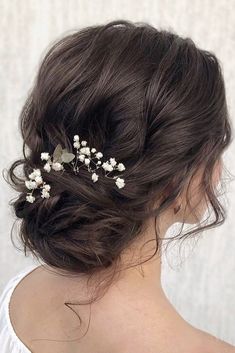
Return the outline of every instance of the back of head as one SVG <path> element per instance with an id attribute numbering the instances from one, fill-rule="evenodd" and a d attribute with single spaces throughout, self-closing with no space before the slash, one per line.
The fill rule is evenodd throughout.
<path id="1" fill-rule="evenodd" d="M 91 273 L 115 264 L 124 249 L 138 237 L 148 216 L 157 216 L 171 205 L 183 189 L 187 180 L 195 174 L 199 167 L 203 165 L 202 187 L 216 214 L 216 221 L 207 227 L 221 223 L 220 217 L 224 217 L 223 210 L 212 188 L 212 170 L 231 140 L 231 132 L 227 110 L 224 84 L 220 66 L 215 55 L 197 47 L 191 39 L 183 38 L 172 32 L 157 29 L 146 23 L 135 23 L 123 20 L 119 20 L 100 25 L 87 27 L 67 35 L 53 43 L 41 63 L 34 84 L 20 115 L 21 130 L 24 144 L 24 157 L 14 163 L 8 171 L 13 186 L 20 194 L 12 204 L 17 217 L 21 219 L 20 237 L 25 247 L 49 265 L 74 273 Z M 53 170 L 49 173 L 43 170 L 40 154 L 47 150 L 51 155 L 58 143 L 72 152 L 73 137 L 76 133 L 91 146 L 102 152 L 105 158 L 114 157 L 125 164 L 126 169 L 123 173 L 126 185 L 121 189 L 116 188 L 111 180 L 100 174 L 98 183 L 93 183 L 87 170 L 82 168 L 77 176 L 68 167 L 63 174 Z M 25 178 L 21 178 L 14 173 L 15 167 L 22 166 L 26 178 L 34 168 L 39 168 L 45 181 L 51 185 L 50 199 L 43 198 L 35 191 L 35 203 L 30 203 L 25 200 L 26 193 Z M 155 198 L 163 200 L 155 210 L 151 207 Z"/>

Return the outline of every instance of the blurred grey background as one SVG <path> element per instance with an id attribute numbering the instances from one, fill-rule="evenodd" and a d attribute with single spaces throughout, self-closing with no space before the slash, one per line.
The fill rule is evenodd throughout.
<path id="1" fill-rule="evenodd" d="M 214 52 L 222 63 L 227 93 L 227 97 L 230 114 L 233 121 L 235 108 L 234 94 L 235 90 L 235 21 L 235 0 L 174 0 L 170 1 L 150 0 L 141 1 L 107 0 L 86 1 L 72 0 L 20 0 L 0 0 L 0 120 L 0 163 L 1 171 L 22 155 L 22 141 L 19 133 L 18 116 L 34 78 L 39 62 L 52 41 L 69 31 L 93 24 L 101 24 L 113 19 L 121 18 L 136 21 L 146 21 L 159 28 L 172 29 L 181 35 L 190 37 L 201 47 Z M 193 325 L 235 345 L 235 221 L 234 217 L 235 207 L 235 191 L 234 182 L 228 185 L 225 203 L 228 210 L 228 216 L 226 221 L 221 227 L 202 233 L 196 241 L 186 241 L 182 246 L 179 254 L 179 243 L 174 243 L 163 257 L 162 270 L 162 282 L 167 296 L 182 316 Z M 14 219 L 12 211 L 8 205 L 9 200 L 16 195 L 6 183 L 1 175 L 0 256 L 0 291 L 12 276 L 26 267 L 37 263 L 30 257 L 25 258 L 23 252 L 15 249 L 10 241 L 10 234 Z M 230 148 L 225 154 L 224 160 L 228 169 L 234 174 L 235 170 L 234 161 L 235 147 L 233 142 Z M 13 236 L 16 240 L 18 224 L 16 223 L 13 230 Z M 173 234 L 173 226 L 167 235 Z"/>

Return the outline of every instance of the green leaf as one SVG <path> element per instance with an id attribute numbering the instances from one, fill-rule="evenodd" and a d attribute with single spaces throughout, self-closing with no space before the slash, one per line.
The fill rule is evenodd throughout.
<path id="1" fill-rule="evenodd" d="M 75 157 L 76 156 L 72 153 L 67 152 L 63 152 L 62 157 L 61 155 L 62 159 L 62 162 L 68 163 L 72 161 Z"/>
<path id="2" fill-rule="evenodd" d="M 62 146 L 59 144 L 58 144 L 55 149 L 53 155 L 53 162 L 57 162 L 61 163 L 62 161 L 61 157 L 62 151 Z"/>

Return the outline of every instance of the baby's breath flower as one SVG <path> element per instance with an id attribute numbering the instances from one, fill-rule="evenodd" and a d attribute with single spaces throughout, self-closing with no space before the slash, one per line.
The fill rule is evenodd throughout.
<path id="1" fill-rule="evenodd" d="M 108 171 L 112 171 L 113 169 L 112 165 L 107 162 L 104 162 L 102 165 L 103 169 Z"/>
<path id="2" fill-rule="evenodd" d="M 27 195 L 26 198 L 27 201 L 31 203 L 33 203 L 35 201 L 35 197 L 31 195 Z"/>
<path id="3" fill-rule="evenodd" d="M 74 135 L 74 141 L 79 141 L 79 135 Z"/>
<path id="4" fill-rule="evenodd" d="M 63 168 L 62 164 L 58 162 L 54 162 L 56 163 L 52 163 L 52 168 L 56 171 L 62 170 Z"/>
<path id="5" fill-rule="evenodd" d="M 34 172 L 33 172 L 29 174 L 29 178 L 32 179 L 36 178 L 35 177 L 35 176 Z"/>
<path id="6" fill-rule="evenodd" d="M 103 157 L 103 154 L 101 152 L 97 152 L 96 155 L 97 158 L 99 159 Z"/>
<path id="7" fill-rule="evenodd" d="M 117 166 L 119 171 L 122 171 L 126 169 L 123 163 L 119 163 L 118 166 Z"/>
<path id="8" fill-rule="evenodd" d="M 85 158 L 84 162 L 85 162 L 86 165 L 89 165 L 90 163 L 90 159 L 89 158 Z"/>
<path id="9" fill-rule="evenodd" d="M 27 180 L 26 179 L 25 184 L 28 189 L 33 189 L 37 188 L 37 183 L 35 181 Z"/>
<path id="10" fill-rule="evenodd" d="M 49 198 L 50 196 L 50 194 L 44 189 L 43 188 L 41 194 L 42 198 Z"/>
<path id="11" fill-rule="evenodd" d="M 80 149 L 80 153 L 87 154 L 85 155 L 90 155 L 90 151 L 89 147 L 83 147 Z"/>
<path id="12" fill-rule="evenodd" d="M 49 157 L 49 153 L 47 152 L 42 152 L 41 155 L 41 160 L 47 160 L 51 157 Z"/>
<path id="13" fill-rule="evenodd" d="M 112 171 L 115 169 L 122 171 L 126 169 L 123 163 L 117 163 L 115 158 L 108 158 L 110 160 L 102 163 L 100 159 L 103 157 L 103 153 L 97 151 L 94 147 L 90 149 L 87 145 L 87 141 L 83 140 L 80 144 L 80 139 L 79 135 L 74 135 L 73 139 L 74 141 L 73 145 L 77 150 L 76 155 L 62 148 L 62 147 L 59 143 L 56 147 L 52 157 L 50 156 L 48 152 L 41 152 L 41 160 L 48 161 L 44 164 L 43 169 L 48 172 L 50 172 L 52 168 L 56 171 L 64 170 L 63 163 L 70 163 L 76 156 L 76 163 L 72 162 L 73 166 L 73 171 L 79 171 L 79 167 L 77 167 L 77 161 L 83 162 L 88 167 L 88 171 L 92 173 L 92 177 L 93 183 L 97 181 L 99 177 L 89 165 L 93 162 L 98 169 L 101 164 L 104 170 L 108 171 Z M 29 176 L 29 180 L 25 180 L 25 184 L 28 189 L 33 190 L 39 187 L 41 188 L 41 198 L 49 198 L 51 186 L 44 182 L 39 168 L 36 169 L 34 168 L 32 173 Z M 124 179 L 115 176 L 116 182 L 115 182 L 118 188 L 123 188 L 125 184 Z M 32 190 L 31 194 L 27 193 L 26 200 L 31 203 L 35 202 L 35 198 L 32 194 L 33 192 Z M 91 157 L 90 157 L 93 152 L 98 160 L 96 164 Z M 50 159 L 53 157 L 53 160 Z M 52 161 L 56 160 L 57 162 Z"/>
<path id="14" fill-rule="evenodd" d="M 36 176 L 35 179 L 35 181 L 38 185 L 42 183 L 43 181 L 42 177 L 40 176 Z"/>
<path id="15" fill-rule="evenodd" d="M 77 141 L 73 143 L 73 146 L 76 148 L 80 148 L 80 143 Z"/>
<path id="16" fill-rule="evenodd" d="M 119 188 L 123 188 L 125 184 L 124 179 L 118 177 L 116 180 L 116 182 L 115 182 L 118 187 Z"/>
<path id="17" fill-rule="evenodd" d="M 113 165 L 107 164 L 106 170 L 111 171 L 114 169 L 112 166 Z"/>
<path id="18" fill-rule="evenodd" d="M 92 179 L 95 183 L 98 179 L 98 176 L 95 172 L 93 173 L 92 174 Z"/>
<path id="19" fill-rule="evenodd" d="M 40 169 L 34 169 L 34 175 L 37 176 L 41 176 L 41 172 Z"/>
<path id="20" fill-rule="evenodd" d="M 110 164 L 113 166 L 115 166 L 117 163 L 115 159 L 116 158 L 110 158 Z"/>
<path id="21" fill-rule="evenodd" d="M 51 187 L 49 184 L 44 184 L 43 188 L 45 189 L 43 190 L 50 191 Z"/>
<path id="22" fill-rule="evenodd" d="M 51 171 L 51 167 L 49 163 L 46 163 L 43 168 L 45 169 L 43 170 L 47 170 L 45 171 L 49 172 Z"/>
<path id="23" fill-rule="evenodd" d="M 78 158 L 82 163 L 84 161 L 85 157 L 86 156 L 82 154 L 81 155 L 80 154 Z"/>
<path id="24" fill-rule="evenodd" d="M 103 169 L 106 170 L 107 170 L 108 164 L 107 162 L 103 162 L 102 165 Z"/>
<path id="25" fill-rule="evenodd" d="M 36 176 L 41 176 L 41 172 L 40 169 L 33 169 L 33 171 L 29 176 L 30 179 L 35 179 Z"/>

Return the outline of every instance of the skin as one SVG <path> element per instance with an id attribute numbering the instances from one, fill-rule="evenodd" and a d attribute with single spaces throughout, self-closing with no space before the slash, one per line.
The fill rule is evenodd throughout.
<path id="1" fill-rule="evenodd" d="M 75 301 L 86 299 L 90 294 L 84 277 L 72 278 L 59 275 L 63 273 L 47 265 L 38 267 L 21 281 L 15 289 L 11 299 L 10 312 L 11 320 L 17 334 L 33 353 L 62 353 L 111 353 L 209 353 L 235 353 L 235 347 L 215 337 L 192 326 L 184 320 L 171 304 L 164 293 L 161 283 L 161 255 L 160 250 L 153 258 L 144 264 L 127 269 L 124 265 L 117 278 L 102 298 L 93 304 L 91 308 L 91 320 L 89 329 L 85 337 L 76 341 L 75 339 L 85 334 L 88 325 L 90 310 L 89 305 L 71 307 L 81 316 L 83 322 L 80 327 L 78 318 L 62 304 L 65 300 Z M 147 259 L 155 250 L 155 241 L 145 242 L 154 238 L 154 220 L 150 219 L 146 225 L 144 233 L 128 248 L 122 253 L 121 264 L 127 265 L 139 260 Z M 158 232 L 162 238 L 171 225 L 182 220 L 186 214 L 186 223 L 195 223 L 195 218 L 186 207 L 185 193 L 182 193 L 173 206 L 162 215 L 157 225 Z M 201 218 L 206 210 L 206 205 L 200 192 L 194 192 L 198 189 L 201 174 L 200 170 L 190 186 L 190 200 L 193 206 L 197 205 L 197 217 Z M 215 168 L 214 177 L 215 187 L 220 179 L 222 166 L 221 160 Z M 69 342 L 43 341 L 34 341 L 35 338 L 45 338 L 57 340 L 75 340 Z M 173 207 L 177 207 L 181 203 L 181 209 L 176 215 L 173 211 Z"/>

